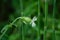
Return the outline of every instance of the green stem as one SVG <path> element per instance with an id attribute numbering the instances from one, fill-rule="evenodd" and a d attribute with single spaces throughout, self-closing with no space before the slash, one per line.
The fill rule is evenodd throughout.
<path id="1" fill-rule="evenodd" d="M 48 0 L 45 0 L 45 21 L 44 32 L 44 40 L 48 40 L 46 38 L 47 29 L 48 25 L 47 27 L 48 24 L 47 23 L 48 11 Z"/>
<path id="2" fill-rule="evenodd" d="M 37 40 L 40 40 L 40 0 L 38 0 L 38 20 L 37 18 L 38 22 L 37 20 L 38 24 L 38 28 L 37 35 Z"/>
<path id="3" fill-rule="evenodd" d="M 52 26 L 53 32 L 52 39 L 55 40 L 56 40 L 55 37 L 56 37 L 55 34 L 55 19 L 54 21 L 55 17 L 55 12 L 56 8 L 55 10 L 56 6 L 56 0 L 54 0 L 53 5 L 53 15 Z"/>
<path id="4" fill-rule="evenodd" d="M 4 36 L 8 29 L 8 27 L 2 34 L 1 36 L 0 34 L 0 40 L 1 40 L 3 36 Z"/>
<path id="5" fill-rule="evenodd" d="M 21 16 L 25 16 L 23 14 L 23 0 L 20 0 L 20 6 Z M 22 29 L 22 40 L 24 40 L 24 32 L 23 27 L 23 23 L 21 23 Z M 19 33 L 20 33 L 20 32 L 19 31 Z"/>

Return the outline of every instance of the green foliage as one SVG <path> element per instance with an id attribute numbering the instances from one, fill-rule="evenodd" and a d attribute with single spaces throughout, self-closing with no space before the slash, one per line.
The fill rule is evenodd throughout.
<path id="1" fill-rule="evenodd" d="M 1 0 L 0 3 L 1 3 L 0 6 L 1 6 L 0 9 L 1 10 L 3 11 L 0 11 L 1 15 L 0 16 L 1 16 L 0 21 L 0 40 L 44 40 L 42 39 L 47 40 L 59 40 L 60 38 L 59 39 L 60 35 L 60 18 L 59 14 L 60 16 L 59 12 L 60 13 L 58 9 L 59 9 L 60 5 L 59 7 L 60 3 L 58 0 L 48 0 L 50 1 L 46 0 L 47 1 L 43 0 L 8 0 L 10 1 L 6 0 Z M 50 12 L 51 8 L 53 11 Z M 6 17 L 7 19 L 5 22 Z M 12 11 L 13 10 L 15 11 Z"/>

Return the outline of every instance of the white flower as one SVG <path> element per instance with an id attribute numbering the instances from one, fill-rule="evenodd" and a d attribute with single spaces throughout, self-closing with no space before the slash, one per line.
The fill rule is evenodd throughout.
<path id="1" fill-rule="evenodd" d="M 31 27 L 34 27 L 36 26 L 35 22 L 37 19 L 36 15 L 35 17 L 33 17 L 32 21 L 29 23 L 33 26 Z"/>
<path id="2" fill-rule="evenodd" d="M 36 25 L 33 21 L 32 23 L 32 27 L 35 27 Z"/>
<path id="3" fill-rule="evenodd" d="M 36 26 L 35 22 L 37 19 L 36 15 L 35 17 L 34 15 L 33 19 L 31 19 L 28 17 L 20 17 L 21 20 L 26 24 L 31 24 L 32 27 L 35 27 Z"/>
<path id="4" fill-rule="evenodd" d="M 37 19 L 36 15 L 35 17 L 33 17 L 32 21 L 36 21 Z"/>

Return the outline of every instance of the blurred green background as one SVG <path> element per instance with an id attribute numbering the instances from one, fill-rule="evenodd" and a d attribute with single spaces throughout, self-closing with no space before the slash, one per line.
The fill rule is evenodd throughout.
<path id="1" fill-rule="evenodd" d="M 0 40 L 60 40 L 60 0 L 0 0 Z"/>

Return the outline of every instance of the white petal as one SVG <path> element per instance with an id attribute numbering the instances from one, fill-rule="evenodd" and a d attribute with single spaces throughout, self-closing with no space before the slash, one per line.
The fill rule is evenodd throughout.
<path id="1" fill-rule="evenodd" d="M 33 21 L 32 23 L 32 27 L 35 27 L 36 25 Z"/>
<path id="2" fill-rule="evenodd" d="M 35 17 L 33 17 L 32 21 L 36 21 L 37 19 L 36 15 Z"/>

